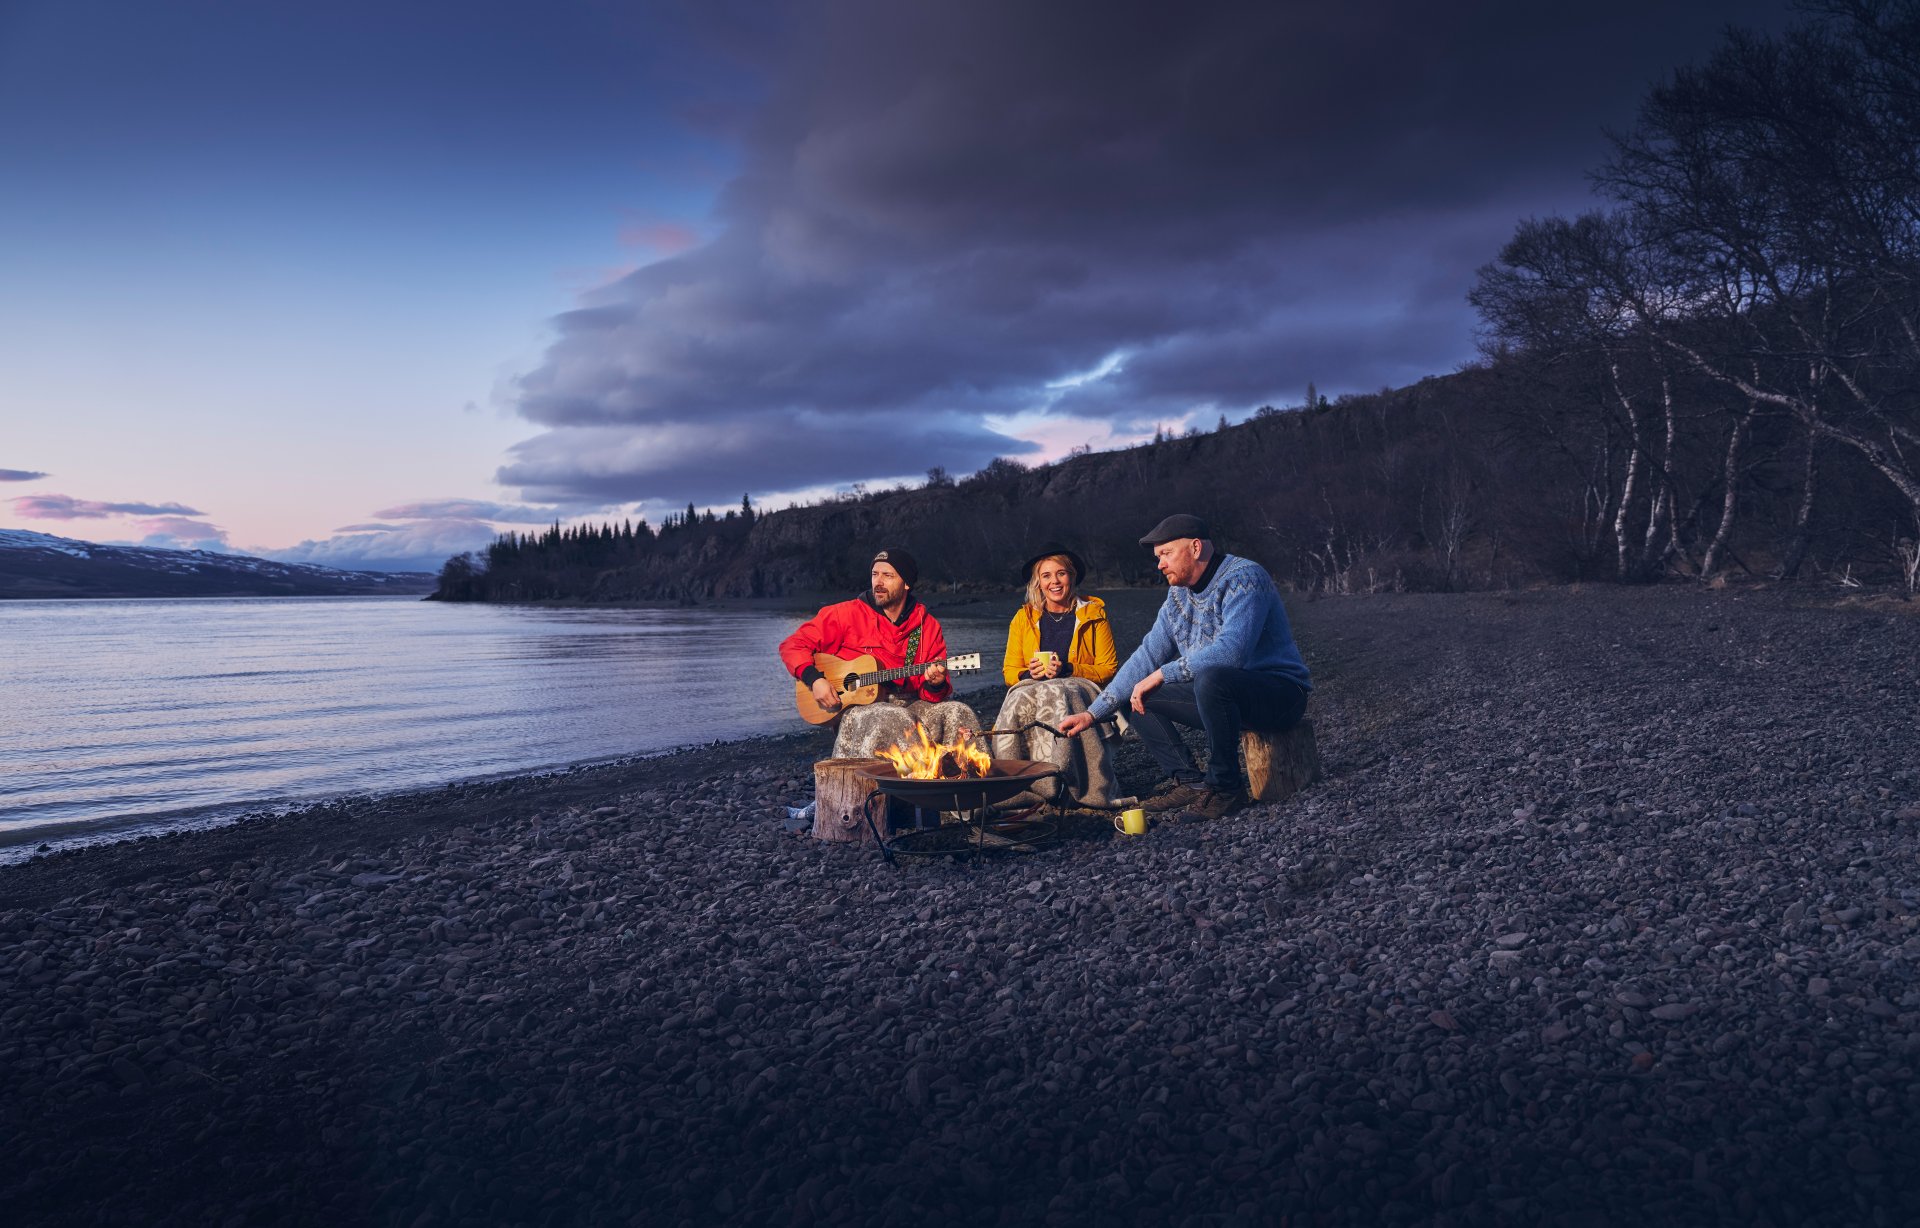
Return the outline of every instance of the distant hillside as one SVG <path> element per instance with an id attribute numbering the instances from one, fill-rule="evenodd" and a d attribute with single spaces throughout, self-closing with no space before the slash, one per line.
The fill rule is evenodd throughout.
<path id="1" fill-rule="evenodd" d="M 358 572 L 217 553 L 103 545 L 26 531 L 0 530 L 0 598 L 88 598 L 422 594 L 432 591 L 435 579 L 427 573 Z"/>
<path id="2" fill-rule="evenodd" d="M 1309 589 L 1486 587 L 1522 581 L 1544 570 L 1514 550 L 1469 542 L 1458 512 L 1469 505 L 1480 516 L 1495 496 L 1482 477 L 1488 442 L 1465 429 L 1491 394 L 1486 372 L 1468 372 L 1399 390 L 1296 410 L 1264 409 L 1246 422 L 1115 451 L 1087 453 L 1032 468 L 1004 459 L 956 482 L 937 475 L 924 486 L 862 493 L 809 506 L 757 514 L 743 508 L 717 518 L 676 516 L 663 525 L 584 526 L 502 538 L 482 556 L 460 556 L 444 567 L 436 598 L 452 600 L 694 601 L 862 588 L 873 549 L 882 543 L 904 545 L 922 561 L 922 587 L 1014 587 L 1013 572 L 1031 546 L 1052 538 L 1069 544 L 1087 560 L 1095 587 L 1160 583 L 1138 536 L 1171 511 L 1207 515 L 1226 548 L 1262 560 L 1286 585 Z"/>
<path id="3" fill-rule="evenodd" d="M 1718 557 L 1715 573 L 1778 574 L 1798 541 L 1805 543 L 1807 577 L 1896 584 L 1915 529 L 1881 482 L 1844 453 L 1823 458 L 1823 498 L 1804 515 L 1792 432 L 1768 419 L 1743 428 L 1737 502 L 1727 498 L 1717 418 L 1689 415 L 1657 485 L 1661 497 L 1650 515 L 1647 477 L 1635 477 L 1631 436 L 1599 410 L 1590 389 L 1570 376 L 1504 361 L 1390 390 L 1285 410 L 1264 408 L 1245 422 L 1116 451 L 1082 454 L 1033 468 L 999 459 L 974 475 L 765 513 L 676 515 L 657 528 L 644 523 L 570 527 L 500 538 L 485 554 L 451 559 L 440 576 L 439 600 L 685 601 L 857 590 L 877 545 L 903 545 L 922 561 L 922 587 L 1014 588 L 1013 571 L 1034 545 L 1052 538 L 1069 544 L 1088 561 L 1092 587 L 1160 583 L 1137 537 L 1171 511 L 1207 516 L 1225 549 L 1257 559 L 1294 590 L 1333 592 L 1502 588 L 1538 582 L 1701 577 L 1701 559 Z M 1709 393 L 1688 387 L 1691 405 L 1707 406 Z"/>

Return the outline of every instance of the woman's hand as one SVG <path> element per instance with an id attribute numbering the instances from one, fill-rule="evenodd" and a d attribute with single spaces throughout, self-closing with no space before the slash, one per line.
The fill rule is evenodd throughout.
<path id="1" fill-rule="evenodd" d="M 924 675 L 927 685 L 936 689 L 947 680 L 948 674 L 945 664 L 936 664 L 928 667 Z"/>
<path id="2" fill-rule="evenodd" d="M 1027 661 L 1027 672 L 1031 678 L 1038 680 L 1055 677 L 1059 671 L 1059 662 L 1056 655 L 1037 651 Z"/>

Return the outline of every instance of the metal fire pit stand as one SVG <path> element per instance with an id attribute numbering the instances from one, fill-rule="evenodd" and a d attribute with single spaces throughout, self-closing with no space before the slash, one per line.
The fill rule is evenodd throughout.
<path id="1" fill-rule="evenodd" d="M 988 843 L 993 804 L 1032 789 L 1035 785 L 1052 777 L 1064 787 L 1065 773 L 1051 765 L 1021 760 L 995 760 L 996 769 L 1013 768 L 989 776 L 961 779 L 913 780 L 890 775 L 874 775 L 880 791 L 870 799 L 866 817 L 886 859 L 892 863 L 895 852 L 909 856 L 964 855 L 982 856 L 990 848 L 1027 849 L 1055 833 L 1051 822 L 1033 822 L 1017 839 L 992 832 L 993 844 Z M 944 834 L 953 829 L 945 825 L 903 833 L 888 841 L 881 838 L 872 807 L 890 797 L 897 797 L 918 809 L 963 813 L 962 827 L 970 828 L 971 846 L 946 847 Z M 1054 800 L 1055 810 L 1061 809 L 1062 787 Z"/>
<path id="2" fill-rule="evenodd" d="M 984 856 L 992 806 L 1051 778 L 1058 782 L 1052 804 L 1056 817 L 1067 809 L 1066 772 L 1049 764 L 1028 760 L 993 760 L 996 767 L 1019 765 L 1020 770 L 982 777 L 958 779 L 912 780 L 889 774 L 873 776 L 880 791 L 868 798 L 864 816 L 873 837 L 887 863 L 894 864 L 894 851 L 913 856 L 958 855 L 965 850 L 937 848 L 915 849 L 912 844 L 936 842 L 944 828 L 939 823 L 887 840 L 882 835 L 873 810 L 876 804 L 884 806 L 884 799 L 898 797 L 916 809 L 916 823 L 921 811 L 973 812 L 963 823 L 973 829 L 973 855 Z M 996 835 L 997 847 L 1031 849 L 1037 842 L 1054 835 L 1056 823 L 1032 823 L 1038 830 L 1017 841 Z M 1023 734 L 1038 727 L 1062 739 L 1068 736 L 1045 722 L 1035 721 L 1015 728 L 984 730 L 982 737 Z M 942 801 L 953 804 L 933 805 Z"/>

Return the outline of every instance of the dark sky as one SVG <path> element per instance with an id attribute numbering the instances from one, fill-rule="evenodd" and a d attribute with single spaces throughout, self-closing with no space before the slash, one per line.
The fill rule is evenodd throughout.
<path id="1" fill-rule="evenodd" d="M 1587 4 L 1377 1 L 1245 4 L 1038 0 L 0 0 L 0 487 L 0 524 L 344 564 L 431 566 L 511 525 L 785 499 L 978 467 L 997 455 L 1041 460 L 1300 403 L 1310 380 L 1326 395 L 1404 385 L 1475 356 L 1470 282 L 1524 217 L 1589 207 L 1588 176 L 1653 82 L 1711 53 L 1729 22 L 1783 27 L 1789 0 Z"/>
<path id="2" fill-rule="evenodd" d="M 967 473 L 995 455 L 1050 457 L 1079 442 L 1115 443 L 1167 425 L 1240 418 L 1264 403 L 1298 404 L 1309 380 L 1328 393 L 1398 385 L 1457 367 L 1475 352 L 1466 289 L 1521 217 L 1588 207 L 1587 175 L 1605 154 L 1603 129 L 1627 126 L 1651 82 L 1711 52 L 1728 22 L 1778 29 L 1785 5 L 1635 1 L 1578 6 L 1525 3 L 1212 4 L 975 2 L 933 5 L 857 0 L 805 7 L 772 24 L 747 14 L 722 36 L 766 84 L 758 99 L 732 119 L 744 152 L 704 244 L 633 272 L 558 321 L 558 341 L 518 385 L 519 412 L 547 430 L 519 446 L 499 477 L 534 501 L 701 501 L 919 473 L 932 464 Z"/>

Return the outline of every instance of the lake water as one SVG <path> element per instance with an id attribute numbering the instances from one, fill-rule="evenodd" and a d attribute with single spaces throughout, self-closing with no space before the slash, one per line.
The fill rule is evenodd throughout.
<path id="1" fill-rule="evenodd" d="M 793 613 L 634 609 L 600 610 L 454 605 L 383 597 L 0 602 L 0 862 L 26 856 L 41 842 L 118 836 L 349 793 L 394 791 L 801 728 L 775 648 L 801 617 Z M 996 681 L 1008 612 L 942 618 L 951 652 L 982 651 L 989 669 L 955 678 L 962 691 Z"/>

